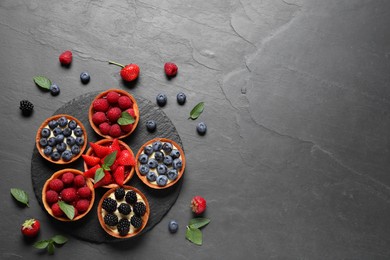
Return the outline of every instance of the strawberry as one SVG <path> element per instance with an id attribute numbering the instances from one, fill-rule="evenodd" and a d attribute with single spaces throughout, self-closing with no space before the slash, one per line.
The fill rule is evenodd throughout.
<path id="1" fill-rule="evenodd" d="M 104 146 L 90 142 L 90 145 L 97 157 L 102 158 L 103 158 L 110 153 L 110 148 L 108 146 Z"/>
<path id="2" fill-rule="evenodd" d="M 72 52 L 68 50 L 68 51 L 63 52 L 59 57 L 59 60 L 62 65 L 70 65 L 70 64 L 72 61 Z"/>
<path id="3" fill-rule="evenodd" d="M 191 201 L 191 207 L 193 212 L 197 215 L 199 215 L 203 213 L 206 209 L 206 201 L 203 197 L 199 196 L 194 196 L 192 200 Z"/>
<path id="4" fill-rule="evenodd" d="M 110 146 L 109 145 L 110 149 L 110 153 L 115 152 L 113 151 L 117 151 L 117 155 L 116 157 L 118 158 L 121 151 L 121 147 L 120 147 L 118 139 L 113 139 L 113 140 Z"/>
<path id="5" fill-rule="evenodd" d="M 119 157 L 117 160 L 118 164 L 122 166 L 135 166 L 136 163 L 134 158 L 132 154 L 127 150 L 122 150 Z"/>
<path id="6" fill-rule="evenodd" d="M 164 68 L 165 74 L 166 72 L 167 77 L 172 77 L 176 76 L 178 69 L 177 65 L 173 63 L 169 62 L 167 62 L 166 64 L 165 62 Z"/>
<path id="7" fill-rule="evenodd" d="M 139 66 L 136 64 L 129 64 L 125 66 L 121 64 L 115 62 L 109 61 L 109 64 L 113 64 L 122 67 L 120 74 L 123 80 L 129 82 L 134 80 L 137 79 L 139 74 L 140 70 Z"/>
<path id="8" fill-rule="evenodd" d="M 25 221 L 22 225 L 21 231 L 24 236 L 30 238 L 35 237 L 38 235 L 40 228 L 40 222 L 37 220 L 32 218 Z"/>
<path id="9" fill-rule="evenodd" d="M 114 181 L 118 184 L 118 185 L 123 186 L 124 182 L 124 166 L 118 166 L 113 174 Z"/>
<path id="10" fill-rule="evenodd" d="M 112 177 L 110 173 L 106 171 L 104 171 L 105 175 L 104 176 L 101 180 L 94 184 L 94 188 L 97 188 L 102 186 L 107 185 L 112 183 Z"/>
<path id="11" fill-rule="evenodd" d="M 98 170 L 101 166 L 98 164 L 96 165 L 84 172 L 84 176 L 87 178 L 91 178 L 93 179 L 95 175 L 97 168 Z"/>
<path id="12" fill-rule="evenodd" d="M 96 165 L 99 164 L 100 160 L 100 158 L 95 156 L 91 156 L 83 154 L 82 156 L 86 164 L 91 167 Z"/>

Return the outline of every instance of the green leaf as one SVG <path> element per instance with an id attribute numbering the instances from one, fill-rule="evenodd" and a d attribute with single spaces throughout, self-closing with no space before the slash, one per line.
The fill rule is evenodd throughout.
<path id="1" fill-rule="evenodd" d="M 104 162 L 103 165 L 108 167 L 108 169 L 104 169 L 107 170 L 109 170 L 109 168 L 115 161 L 117 153 L 117 151 L 115 151 L 111 153 L 104 158 Z"/>
<path id="2" fill-rule="evenodd" d="M 53 241 L 50 241 L 48 245 L 47 250 L 49 254 L 54 254 L 54 250 L 55 248 Z"/>
<path id="3" fill-rule="evenodd" d="M 20 189 L 16 188 L 11 188 L 10 193 L 11 191 L 12 196 L 18 201 L 28 206 L 29 199 L 28 194 L 24 191 Z"/>
<path id="4" fill-rule="evenodd" d="M 49 240 L 42 240 L 40 241 L 39 241 L 33 244 L 34 247 L 38 249 L 43 249 L 47 247 L 50 242 Z"/>
<path id="5" fill-rule="evenodd" d="M 40 87 L 46 90 L 49 90 L 51 85 L 51 81 L 47 78 L 43 76 L 35 76 L 33 79 L 36 84 Z"/>
<path id="6" fill-rule="evenodd" d="M 194 120 L 198 118 L 203 111 L 204 109 L 204 102 L 201 102 L 199 103 L 191 110 L 189 119 L 190 119 Z"/>
<path id="7" fill-rule="evenodd" d="M 131 124 L 135 122 L 135 120 L 127 111 L 123 111 L 121 114 L 121 116 L 117 121 L 118 124 L 121 125 L 127 125 Z"/>
<path id="8" fill-rule="evenodd" d="M 193 243 L 197 245 L 202 245 L 202 232 L 198 229 L 196 227 L 196 229 L 188 227 L 187 226 L 186 235 L 186 239 L 187 239 Z"/>
<path id="9" fill-rule="evenodd" d="M 56 244 L 65 244 L 68 240 L 67 238 L 61 235 L 57 235 L 51 238 Z"/>
<path id="10" fill-rule="evenodd" d="M 60 207 L 60 208 L 65 214 L 68 218 L 72 220 L 74 218 L 75 212 L 74 206 L 68 204 L 62 201 L 59 201 L 58 203 Z"/>
<path id="11" fill-rule="evenodd" d="M 95 173 L 94 179 L 94 183 L 96 183 L 100 181 L 105 175 L 105 174 L 102 168 L 98 168 Z"/>
<path id="12" fill-rule="evenodd" d="M 194 229 L 201 228 L 205 226 L 210 223 L 210 219 L 204 218 L 195 218 L 191 219 L 189 223 L 189 227 Z"/>

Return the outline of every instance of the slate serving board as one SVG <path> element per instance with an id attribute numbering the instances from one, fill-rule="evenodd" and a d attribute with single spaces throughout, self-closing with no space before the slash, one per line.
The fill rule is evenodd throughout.
<path id="1" fill-rule="evenodd" d="M 134 96 L 137 101 L 140 112 L 140 120 L 137 129 L 128 137 L 121 140 L 128 144 L 135 154 L 146 141 L 157 137 L 164 137 L 175 141 L 183 148 L 182 142 L 176 129 L 165 113 L 156 105 L 148 100 L 138 96 Z M 49 222 L 62 231 L 81 239 L 92 242 L 98 243 L 124 241 L 121 239 L 117 239 L 110 236 L 101 228 L 97 216 L 97 206 L 100 199 L 107 189 L 101 188 L 96 189 L 96 196 L 94 205 L 90 212 L 83 219 L 73 222 L 62 222 L 53 218 L 48 214 Z M 144 233 L 152 229 L 163 217 L 170 209 L 175 202 L 180 192 L 184 176 L 181 179 L 177 184 L 170 188 L 161 190 L 155 190 L 150 188 L 141 182 L 135 173 L 132 179 L 126 184 L 135 187 L 145 194 L 149 202 L 151 211 L 148 223 L 144 230 L 137 237 L 129 239 L 136 239 Z M 45 211 L 42 201 L 42 188 L 47 179 L 55 172 L 64 168 L 73 168 L 83 171 L 83 160 L 81 157 L 74 162 L 64 165 L 59 165 L 51 163 L 43 158 L 35 146 L 33 153 L 31 163 L 31 174 L 34 191 L 39 203 L 44 211 Z M 69 102 L 57 110 L 53 115 L 58 114 L 68 114 L 77 118 L 84 124 L 88 135 L 88 142 L 94 142 L 103 138 L 94 132 L 89 123 L 88 118 L 88 110 L 92 100 L 101 92 L 91 92 L 74 99 Z M 155 120 L 157 124 L 157 130 L 153 133 L 149 133 L 146 129 L 145 122 L 151 119 Z"/>

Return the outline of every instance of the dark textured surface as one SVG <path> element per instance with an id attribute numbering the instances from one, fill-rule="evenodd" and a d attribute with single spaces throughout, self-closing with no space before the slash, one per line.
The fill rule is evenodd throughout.
<path id="1" fill-rule="evenodd" d="M 139 107 L 140 115 L 139 127 L 128 137 L 121 140 L 127 144 L 133 151 L 135 155 L 142 145 L 148 141 L 156 137 L 162 137 L 170 139 L 182 145 L 181 139 L 171 121 L 161 109 L 149 101 L 143 98 L 135 96 Z M 119 240 L 108 235 L 100 226 L 97 216 L 97 206 L 99 201 L 107 189 L 101 188 L 96 189 L 95 203 L 88 215 L 79 221 L 75 222 L 61 222 L 54 219 L 48 213 L 47 215 L 52 225 L 66 233 L 81 239 L 97 243 L 110 242 L 119 242 Z M 179 195 L 182 184 L 183 177 L 174 187 L 161 190 L 155 190 L 151 189 L 142 183 L 135 172 L 133 178 L 126 184 L 137 188 L 144 193 L 148 200 L 150 207 L 150 214 L 148 223 L 139 236 L 153 228 L 163 217 L 167 213 L 174 203 Z M 71 164 L 61 165 L 57 165 L 49 162 L 43 158 L 35 147 L 33 152 L 31 166 L 31 175 L 34 191 L 40 205 L 45 211 L 42 201 L 42 189 L 47 179 L 56 171 L 66 168 L 72 168 L 84 171 L 83 165 L 83 161 L 81 157 Z M 60 107 L 54 114 L 67 114 L 76 117 L 85 127 L 88 137 L 88 142 L 96 142 L 102 138 L 94 132 L 88 121 L 88 113 L 89 107 L 93 100 L 99 92 L 93 92 L 81 96 Z M 148 120 L 155 120 L 160 131 L 151 133 L 146 130 L 145 123 Z"/>
<path id="2" fill-rule="evenodd" d="M 153 102 L 160 91 L 168 95 L 168 104 L 162 109 L 175 125 L 186 151 L 187 166 L 179 197 L 162 221 L 135 241 L 95 244 L 71 237 L 68 243 L 56 251 L 50 259 L 78 258 L 99 259 L 390 259 L 390 140 L 390 51 L 389 16 L 390 2 L 386 0 L 357 0 L 351 1 L 329 0 L 214 0 L 206 1 L 174 0 L 96 1 L 2 0 L 0 4 L 0 84 L 1 166 L 0 199 L 2 203 L 0 218 L 1 242 L 0 259 L 37 259 L 46 256 L 18 235 L 20 225 L 28 216 L 42 219 L 42 231 L 38 239 L 44 239 L 62 232 L 53 225 L 35 198 L 31 181 L 31 155 L 35 135 L 40 123 L 69 101 L 81 95 L 114 87 L 127 90 Z M 194 195 L 202 195 L 209 201 L 206 215 L 212 222 L 203 229 L 204 244 L 200 247 L 185 240 L 185 227 L 192 216 L 188 203 Z M 141 70 L 139 81 L 126 85 L 120 78 L 119 67 L 107 64 L 108 59 L 123 63 L 137 63 Z M 31 80 L 35 75 L 45 75 L 61 86 L 61 93 L 57 98 L 37 88 Z M 31 208 L 18 207 L 9 194 L 11 187 L 19 187 L 30 193 Z M 36 106 L 33 115 L 28 118 L 21 117 L 17 102 L 27 97 Z M 58 61 L 59 53 L 71 49 L 75 57 L 70 68 L 61 67 Z M 169 80 L 164 75 L 163 64 L 170 60 L 179 66 L 178 76 Z M 189 111 L 200 101 L 205 101 L 205 110 L 197 121 L 188 120 Z M 209 128 L 206 136 L 198 136 L 195 128 L 198 121 L 204 121 Z M 176 219 L 180 225 L 178 233 L 171 235 L 166 228 L 170 219 Z M 187 103 L 180 107 L 174 99 L 180 90 L 187 94 Z M 79 75 L 84 69 L 92 75 L 88 85 L 80 84 Z"/>

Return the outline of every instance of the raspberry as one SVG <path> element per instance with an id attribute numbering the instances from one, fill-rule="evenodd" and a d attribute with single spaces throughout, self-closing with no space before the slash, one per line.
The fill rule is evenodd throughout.
<path id="1" fill-rule="evenodd" d="M 109 226 L 116 226 L 118 223 L 118 217 L 114 214 L 108 213 L 108 214 L 104 216 L 104 223 Z"/>
<path id="2" fill-rule="evenodd" d="M 120 125 L 121 130 L 125 133 L 129 133 L 133 128 L 133 124 L 129 124 L 127 125 Z"/>
<path id="3" fill-rule="evenodd" d="M 177 65 L 173 63 L 169 62 L 166 62 L 164 66 L 164 70 L 166 74 L 168 77 L 172 77 L 176 76 L 178 69 Z"/>
<path id="4" fill-rule="evenodd" d="M 130 229 L 130 223 L 128 219 L 126 218 L 122 218 L 118 223 L 117 228 L 120 235 L 123 236 L 127 235 Z"/>
<path id="5" fill-rule="evenodd" d="M 121 134 L 121 129 L 119 125 L 117 124 L 113 124 L 110 129 L 109 134 L 110 136 L 116 138 L 114 137 L 119 137 Z"/>
<path id="6" fill-rule="evenodd" d="M 136 191 L 131 191 L 133 190 L 129 191 L 128 191 L 125 196 L 125 199 L 127 203 L 132 204 L 136 203 L 137 201 L 137 196 L 135 192 Z"/>
<path id="7" fill-rule="evenodd" d="M 90 204 L 89 200 L 83 199 L 79 200 L 78 200 L 75 207 L 78 211 L 79 213 L 83 213 L 84 212 L 88 209 Z"/>
<path id="8" fill-rule="evenodd" d="M 102 122 L 99 126 L 99 129 L 102 134 L 105 135 L 109 134 L 111 127 L 111 125 L 109 123 L 105 122 L 103 124 Z"/>
<path id="9" fill-rule="evenodd" d="M 131 221 L 131 225 L 135 226 L 133 227 L 137 229 L 141 227 L 142 225 L 142 219 L 139 217 L 135 215 L 134 214 L 131 218 L 130 223 Z"/>
<path id="10" fill-rule="evenodd" d="M 95 125 L 100 125 L 102 123 L 107 121 L 107 118 L 104 112 L 98 111 L 99 112 L 95 112 L 92 116 L 92 120 Z"/>
<path id="11" fill-rule="evenodd" d="M 133 207 L 133 209 L 134 213 L 138 216 L 143 216 L 146 212 L 146 207 L 144 203 L 142 202 L 136 202 Z"/>
<path id="12" fill-rule="evenodd" d="M 63 174 L 61 178 L 61 179 L 64 184 L 64 185 L 69 186 L 73 183 L 74 178 L 74 174 L 70 172 L 67 172 Z"/>
<path id="13" fill-rule="evenodd" d="M 74 185 L 77 187 L 82 187 L 84 186 L 86 182 L 85 183 L 85 179 L 83 175 L 76 175 L 74 178 Z"/>
<path id="14" fill-rule="evenodd" d="M 64 213 L 63 212 L 60 207 L 58 203 L 54 203 L 51 207 L 52 212 L 55 217 L 59 217 L 63 216 Z"/>
<path id="15" fill-rule="evenodd" d="M 68 51 L 63 52 L 59 57 L 59 60 L 62 65 L 69 65 L 72 61 L 72 52 L 68 50 Z"/>
<path id="16" fill-rule="evenodd" d="M 206 201 L 203 197 L 199 196 L 196 196 L 191 200 L 191 204 L 192 210 L 195 214 L 199 215 L 203 213 L 206 209 Z"/>
<path id="17" fill-rule="evenodd" d="M 91 195 L 91 189 L 90 191 L 89 187 L 85 186 L 86 187 L 82 187 L 77 190 L 77 193 L 80 198 L 89 198 Z"/>
<path id="18" fill-rule="evenodd" d="M 48 190 L 46 193 L 46 202 L 50 204 L 56 203 L 58 200 L 58 193 L 56 191 L 52 190 Z"/>
<path id="19" fill-rule="evenodd" d="M 130 108 L 126 110 L 134 119 L 136 117 L 135 112 L 133 108 Z"/>
<path id="20" fill-rule="evenodd" d="M 107 101 L 111 104 L 115 104 L 117 103 L 120 96 L 120 94 L 114 91 L 109 91 L 111 92 L 108 92 L 106 97 Z"/>
<path id="21" fill-rule="evenodd" d="M 62 190 L 64 186 L 63 182 L 59 179 L 54 179 L 50 181 L 49 184 L 50 189 L 56 191 L 56 192 L 60 192 Z"/>
<path id="22" fill-rule="evenodd" d="M 127 96 L 122 96 L 120 97 L 119 97 L 118 101 L 118 105 L 120 109 L 125 110 L 129 108 L 133 105 L 133 103 L 129 97 Z"/>
<path id="23" fill-rule="evenodd" d="M 64 188 L 66 189 L 62 190 L 61 195 L 62 200 L 66 202 L 73 202 L 76 198 L 77 196 L 75 188 Z"/>
<path id="24" fill-rule="evenodd" d="M 125 194 L 125 190 L 122 188 L 118 188 L 116 189 L 114 194 L 116 199 L 118 200 L 122 200 L 124 198 Z"/>
<path id="25" fill-rule="evenodd" d="M 117 121 L 121 116 L 121 112 L 122 112 L 120 108 L 116 107 L 113 107 L 109 109 L 107 113 L 107 117 L 110 122 L 114 123 L 118 122 Z"/>
<path id="26" fill-rule="evenodd" d="M 106 112 L 108 110 L 109 106 L 109 104 L 107 100 L 102 98 L 98 99 L 95 99 L 92 104 L 93 108 L 95 111 Z"/>
<path id="27" fill-rule="evenodd" d="M 129 204 L 125 203 L 121 203 L 118 208 L 118 210 L 121 214 L 126 215 L 130 214 L 131 210 L 131 208 Z"/>
<path id="28" fill-rule="evenodd" d="M 112 213 L 117 209 L 117 204 L 116 200 L 113 199 L 109 197 L 108 197 L 104 199 L 102 203 L 102 208 L 106 210 L 107 212 Z"/>

